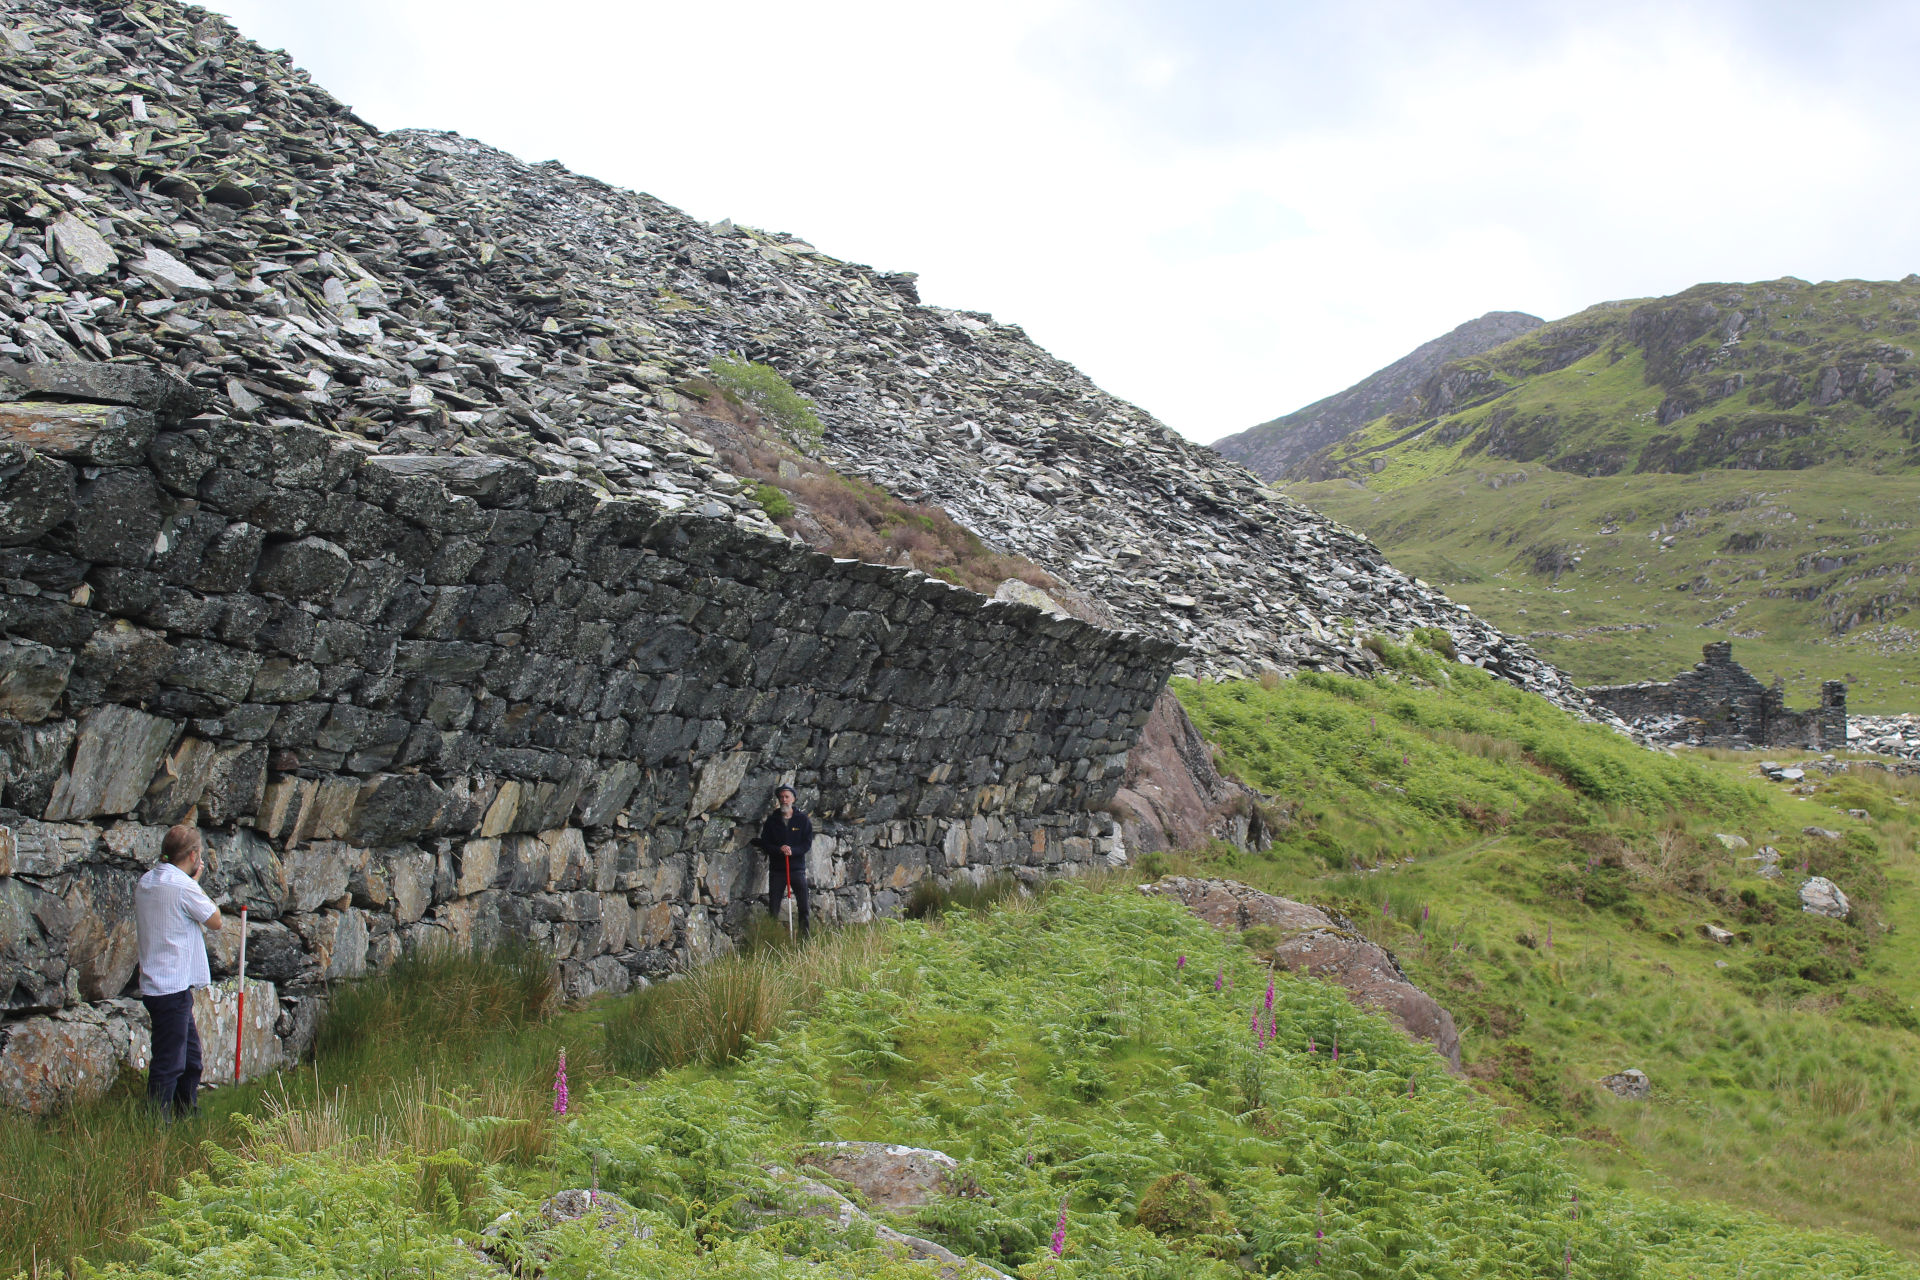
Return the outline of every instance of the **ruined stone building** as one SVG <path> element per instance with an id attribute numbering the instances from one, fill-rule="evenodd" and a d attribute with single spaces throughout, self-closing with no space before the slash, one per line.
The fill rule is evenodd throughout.
<path id="1" fill-rule="evenodd" d="M 1658 737 L 1717 746 L 1768 746 L 1839 750 L 1847 741 L 1846 684 L 1840 680 L 1823 682 L 1820 707 L 1798 711 L 1786 707 L 1783 681 L 1766 686 L 1732 658 L 1731 640 L 1704 645 L 1702 662 L 1670 681 L 1591 687 L 1584 692 L 1595 703 Z"/>

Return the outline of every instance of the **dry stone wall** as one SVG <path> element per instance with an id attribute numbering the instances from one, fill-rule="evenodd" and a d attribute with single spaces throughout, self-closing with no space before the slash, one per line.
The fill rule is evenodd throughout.
<path id="1" fill-rule="evenodd" d="M 428 942 L 529 938 L 555 953 L 569 995 L 621 989 L 711 951 L 742 922 L 766 872 L 748 844 L 778 782 L 795 783 L 821 830 L 810 866 L 823 918 L 854 921 L 893 911 L 920 878 L 1071 870 L 1113 851 L 1108 803 L 1179 646 L 967 592 L 909 570 L 836 560 L 719 519 L 662 510 L 504 457 L 380 455 L 364 439 L 306 424 L 256 425 L 194 412 L 192 392 L 148 367 L 43 365 L 17 373 L 0 417 L 0 483 L 8 524 L 0 549 L 0 981 L 0 1093 L 37 1108 L 92 1087 L 144 1053 L 130 902 L 168 824 L 193 816 L 211 830 L 208 887 L 217 900 L 250 905 L 249 976 L 262 982 L 249 1053 L 265 1065 L 305 1048 L 326 983 L 358 976 Z M 232 973 L 229 935 L 215 969 Z"/>

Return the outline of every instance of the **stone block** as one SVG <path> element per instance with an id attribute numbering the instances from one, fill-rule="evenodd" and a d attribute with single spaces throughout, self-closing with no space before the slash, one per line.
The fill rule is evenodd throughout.
<path id="1" fill-rule="evenodd" d="M 29 641 L 0 638 L 0 715 L 28 724 L 38 723 L 53 714 L 67 688 L 75 657 L 72 653 Z"/>
<path id="2" fill-rule="evenodd" d="M 460 849 L 453 891 L 455 895 L 464 898 L 492 888 L 500 874 L 502 858 L 502 843 L 500 838 L 488 837 L 466 840 Z"/>
<path id="3" fill-rule="evenodd" d="M 91 1020 L 75 1017 L 45 1016 L 29 1018 L 5 1025 L 5 1044 L 0 1046 L 0 1100 L 29 1114 L 43 1115 L 70 1104 L 99 1098 L 113 1085 L 126 1061 L 127 1051 L 124 1042 L 117 1043 L 105 1019 Z"/>
<path id="4" fill-rule="evenodd" d="M 329 903 L 337 902 L 347 894 L 349 882 L 354 871 L 368 856 L 364 849 L 335 840 L 321 840 L 289 850 L 282 857 L 285 890 L 283 900 L 284 910 L 294 913 L 312 913 Z"/>
<path id="5" fill-rule="evenodd" d="M 210 396 L 158 362 L 114 363 L 77 361 L 45 363 L 0 361 L 0 376 L 32 392 L 144 409 L 168 420 L 187 418 L 206 409 Z M 140 456 L 137 451 L 126 460 Z"/>
<path id="6" fill-rule="evenodd" d="M 180 822 L 199 802 L 211 777 L 218 749 L 214 742 L 186 735 L 162 762 L 151 783 L 139 811 L 142 822 L 164 827 Z"/>
<path id="7" fill-rule="evenodd" d="M 239 1035 L 241 1080 L 252 1079 L 286 1066 L 290 1060 L 275 1031 L 281 1012 L 278 990 L 272 982 L 248 978 L 243 1012 L 237 982 L 229 980 L 194 992 L 194 1017 L 203 1047 L 203 1083 L 217 1086 L 234 1082 L 234 1053 L 237 1025 L 245 1019 Z M 249 932 L 249 968 L 253 957 L 253 935 Z"/>
<path id="8" fill-rule="evenodd" d="M 0 402 L 0 441 L 35 450 L 50 457 L 88 465 L 121 466 L 142 461 L 157 428 L 153 413 L 131 406 L 32 401 Z"/>
<path id="9" fill-rule="evenodd" d="M 444 801 L 444 792 L 431 778 L 423 774 L 383 774 L 367 781 L 356 798 L 349 828 L 350 838 L 365 845 L 391 845 L 405 842 L 427 830 Z"/>
<path id="10" fill-rule="evenodd" d="M 387 869 L 391 913 L 397 925 L 408 925 L 422 919 L 431 903 L 435 874 L 435 860 L 432 854 L 416 849 L 406 849 L 390 858 Z"/>
<path id="11" fill-rule="evenodd" d="M 66 941 L 67 961 L 77 978 L 81 999 L 102 1000 L 119 996 L 134 976 L 139 958 L 134 908 L 134 892 L 140 872 L 92 863 L 74 877 L 66 895 L 71 925 Z"/>
<path id="12" fill-rule="evenodd" d="M 77 475 L 72 465 L 0 439 L 0 546 L 31 544 L 74 514 L 76 509 Z"/>
<path id="13" fill-rule="evenodd" d="M 59 529 L 51 540 L 58 549 L 95 564 L 136 567 L 145 564 L 154 553 L 163 518 L 158 487 L 146 470 L 129 467 L 104 468 L 93 480 L 81 482 L 76 488 L 75 511 L 70 524 Z"/>
<path id="14" fill-rule="evenodd" d="M 310 536 L 293 541 L 269 545 L 261 554 L 253 579 L 253 589 L 258 593 L 328 605 L 346 585 L 353 566 L 346 552 L 333 543 L 321 538 Z"/>
<path id="15" fill-rule="evenodd" d="M 153 695 L 163 674 L 172 668 L 177 657 L 164 632 L 146 628 L 118 618 L 109 625 L 93 632 L 78 654 L 68 685 L 71 697 L 81 706 L 102 702 L 140 702 Z"/>
<path id="16" fill-rule="evenodd" d="M 245 743 L 237 743 L 221 749 L 215 757 L 202 801 L 206 821 L 218 825 L 228 825 L 255 817 L 262 807 L 266 774 L 267 752 L 263 747 Z"/>
<path id="17" fill-rule="evenodd" d="M 171 721 L 116 704 L 98 707 L 81 721 L 72 764 L 55 786 L 44 816 L 50 821 L 132 812 L 142 798 L 178 727 Z"/>

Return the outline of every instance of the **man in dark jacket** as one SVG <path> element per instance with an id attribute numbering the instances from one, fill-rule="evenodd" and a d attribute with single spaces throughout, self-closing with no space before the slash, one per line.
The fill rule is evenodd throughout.
<path id="1" fill-rule="evenodd" d="M 804 936 L 811 925 L 807 875 L 807 858 L 813 839 L 812 825 L 807 814 L 795 807 L 795 794 L 791 786 L 783 785 L 776 790 L 777 808 L 764 822 L 758 842 L 769 859 L 768 908 L 777 918 L 789 886 L 796 901 L 798 930 Z"/>

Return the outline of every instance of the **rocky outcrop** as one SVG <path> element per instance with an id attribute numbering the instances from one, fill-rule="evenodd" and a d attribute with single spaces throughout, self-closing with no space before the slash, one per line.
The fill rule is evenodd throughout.
<path id="1" fill-rule="evenodd" d="M 1783 681 L 1764 686 L 1732 657 L 1732 641 L 1705 644 L 1701 663 L 1670 681 L 1588 687 L 1585 691 L 1592 702 L 1654 740 L 1722 747 L 1792 746 L 1816 750 L 1844 748 L 1849 740 L 1845 682 L 1824 681 L 1820 708 L 1797 711 L 1786 708 Z"/>
<path id="2" fill-rule="evenodd" d="M 1298 464 L 1378 418 L 1398 410 L 1426 380 L 1447 363 L 1476 356 L 1544 325 L 1540 318 L 1520 312 L 1490 312 L 1424 344 L 1343 391 L 1288 414 L 1213 442 L 1212 448 L 1225 457 L 1242 464 L 1267 481 L 1282 480 Z"/>
<path id="3" fill-rule="evenodd" d="M 679 387 L 721 355 L 769 363 L 818 405 L 826 436 L 811 448 L 825 464 L 917 503 L 938 504 L 993 547 L 1018 554 L 1105 603 L 1129 625 L 1185 644 L 1181 670 L 1213 674 L 1307 667 L 1370 670 L 1365 634 L 1445 627 L 1464 658 L 1577 707 L 1572 687 L 1528 650 L 1389 566 L 1368 542 L 1269 490 L 1251 473 L 1183 440 L 991 317 L 920 304 L 912 278 L 836 260 L 793 236 L 696 221 L 657 200 L 446 134 L 378 134 L 276 55 L 244 41 L 221 18 L 162 2 L 136 19 L 116 4 L 19 0 L 0 78 L 11 95 L 0 182 L 10 221 L 0 265 L 0 355 L 23 362 L 140 356 L 177 366 L 228 422 L 298 422 L 357 436 L 389 456 L 460 455 L 470 488 L 496 483 L 495 460 L 772 534 L 749 485 L 714 464 L 711 449 L 681 429 L 695 407 Z M 287 572 L 323 570 L 327 551 L 297 550 Z M 43 469 L 13 475 L 24 488 L 60 483 Z"/>
<path id="4" fill-rule="evenodd" d="M 1154 704 L 1140 738 L 1128 755 L 1125 771 L 1110 808 L 1120 820 L 1127 853 L 1203 848 L 1211 840 L 1222 840 L 1243 850 L 1265 848 L 1274 834 L 1267 829 L 1257 793 L 1219 772 L 1210 749 L 1172 692 L 1163 692 Z"/>
<path id="5" fill-rule="evenodd" d="M 871 1142 L 833 1142 L 806 1149 L 800 1156 L 800 1163 L 857 1188 L 871 1207 L 893 1214 L 923 1207 L 935 1194 L 957 1192 L 950 1180 L 958 1173 L 958 1162 L 944 1152 L 895 1144 Z"/>
<path id="6" fill-rule="evenodd" d="M 1259 926 L 1273 931 L 1280 939 L 1267 956 L 1268 963 L 1344 987 L 1354 1004 L 1381 1011 L 1410 1036 L 1428 1042 L 1456 1074 L 1461 1068 L 1459 1035 L 1451 1014 L 1429 995 L 1412 984 L 1389 951 L 1361 935 L 1349 920 L 1316 907 L 1271 895 L 1233 881 L 1168 877 L 1141 887 L 1142 892 L 1170 897 L 1218 928 L 1242 932 Z"/>

